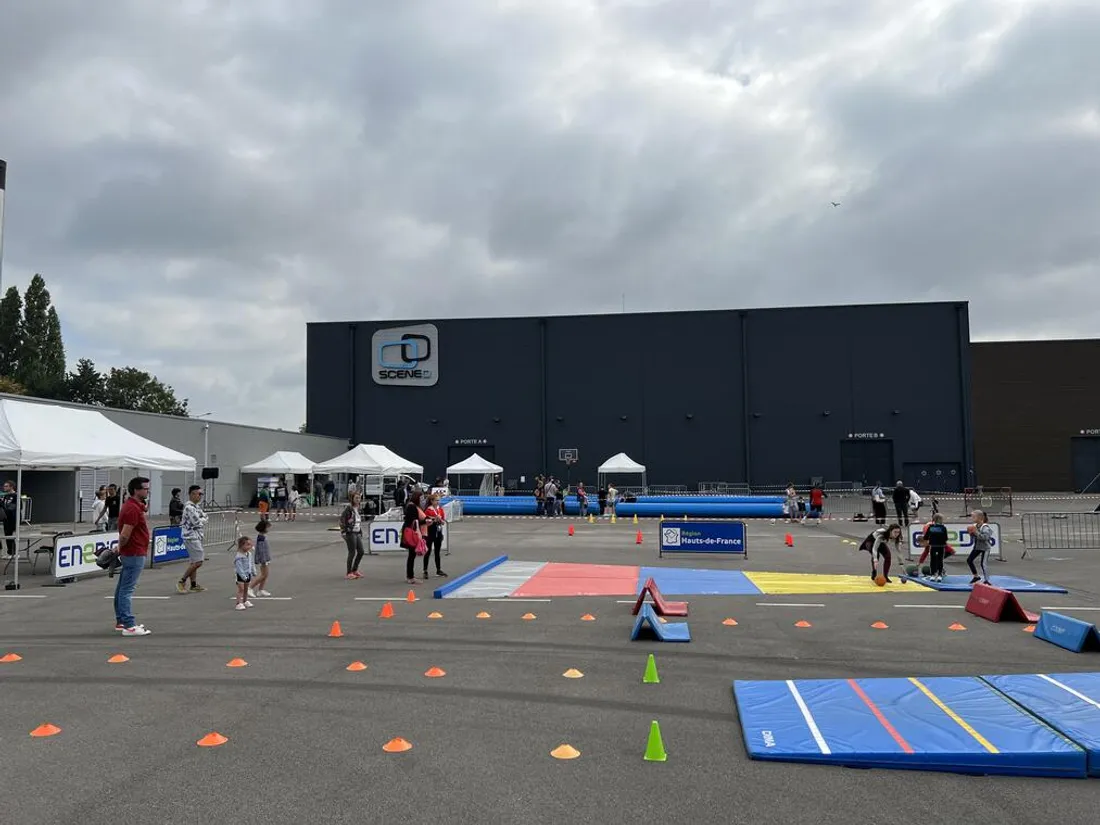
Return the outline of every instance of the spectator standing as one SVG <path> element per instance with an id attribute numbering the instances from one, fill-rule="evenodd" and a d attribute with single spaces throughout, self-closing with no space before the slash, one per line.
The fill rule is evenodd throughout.
<path id="1" fill-rule="evenodd" d="M 180 488 L 173 488 L 169 504 L 169 517 L 171 526 L 176 526 L 180 525 L 184 506 L 181 496 L 182 492 Z"/>
<path id="2" fill-rule="evenodd" d="M 92 523 L 94 532 L 101 532 L 106 530 L 108 521 L 106 495 L 106 487 L 100 487 L 96 493 L 96 497 L 93 501 L 92 508 Z"/>
<path id="3" fill-rule="evenodd" d="M 7 556 L 15 556 L 17 548 L 14 539 L 9 538 L 15 533 L 20 510 L 17 492 L 13 483 L 9 480 L 3 483 L 3 491 L 0 495 L 0 510 L 2 508 L 4 533 L 6 537 Z"/>
<path id="4" fill-rule="evenodd" d="M 909 511 L 910 495 L 910 491 L 901 480 L 898 480 L 892 494 L 892 500 L 894 504 L 898 523 L 904 526 L 908 526 L 910 521 Z"/>
<path id="5" fill-rule="evenodd" d="M 886 507 L 886 497 L 880 482 L 877 482 L 872 492 L 872 507 L 875 523 L 881 525 L 885 525 L 887 512 Z"/>
<path id="6" fill-rule="evenodd" d="M 132 598 L 148 554 L 150 532 L 146 515 L 148 498 L 150 490 L 148 478 L 138 476 L 131 479 L 128 485 L 129 499 L 120 507 L 117 523 L 120 531 L 119 540 L 119 552 L 120 570 L 116 584 L 114 603 L 116 618 L 116 630 L 121 631 L 123 636 L 144 636 L 152 632 L 136 622 L 132 610 Z"/>
<path id="7" fill-rule="evenodd" d="M 106 500 L 107 514 L 107 531 L 113 531 L 119 529 L 119 523 L 121 504 L 121 492 L 117 485 L 109 484 L 107 490 Z"/>
<path id="8" fill-rule="evenodd" d="M 204 494 L 200 485 L 190 485 L 189 490 L 189 501 L 184 505 L 181 517 L 181 535 L 188 553 L 189 565 L 181 578 L 177 583 L 177 592 L 188 593 L 186 583 L 190 578 L 190 592 L 203 592 L 206 588 L 197 584 L 197 572 L 205 561 L 204 538 L 204 528 L 209 519 L 199 504 Z"/>

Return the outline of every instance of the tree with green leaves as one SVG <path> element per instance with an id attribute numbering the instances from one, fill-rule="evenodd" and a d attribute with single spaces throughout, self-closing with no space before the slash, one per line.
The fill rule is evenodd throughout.
<path id="1" fill-rule="evenodd" d="M 104 389 L 104 404 L 109 407 L 125 410 L 141 411 L 188 417 L 188 400 L 178 401 L 173 388 L 164 384 L 148 373 L 132 367 L 120 368 L 112 368 L 106 377 Z"/>
<path id="2" fill-rule="evenodd" d="M 22 339 L 17 377 L 30 394 L 49 398 L 54 397 L 62 391 L 65 381 L 65 359 L 59 319 L 51 303 L 51 296 L 41 275 L 37 273 L 32 279 L 24 295 Z"/>
<path id="3" fill-rule="evenodd" d="M 105 377 L 97 370 L 93 361 L 87 358 L 83 358 L 77 361 L 76 369 L 67 376 L 66 387 L 66 399 L 73 402 L 97 406 L 104 406 L 106 397 Z"/>
<path id="4" fill-rule="evenodd" d="M 6 291 L 0 303 L 0 376 L 14 380 L 19 373 L 19 362 L 23 348 L 23 299 L 17 287 L 13 286 Z"/>
<path id="5" fill-rule="evenodd" d="M 41 365 L 43 382 L 38 389 L 45 397 L 64 399 L 66 392 L 66 358 L 59 317 L 55 307 L 51 305 L 48 310 L 47 317 L 46 335 L 41 352 Z"/>

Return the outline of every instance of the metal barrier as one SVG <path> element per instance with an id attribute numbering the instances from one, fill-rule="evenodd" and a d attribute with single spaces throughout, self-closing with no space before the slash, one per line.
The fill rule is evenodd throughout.
<path id="1" fill-rule="evenodd" d="M 1022 539 L 1024 546 L 1023 559 L 1030 550 L 1065 550 L 1100 549 L 1100 513 L 1029 513 L 1021 514 Z"/>
<path id="2" fill-rule="evenodd" d="M 975 488 L 965 488 L 963 496 L 964 506 L 967 512 L 977 509 L 981 509 L 989 516 L 1013 516 L 1013 502 L 1012 489 L 1007 487 L 999 488 L 985 488 L 980 486 Z"/>
<path id="3" fill-rule="evenodd" d="M 204 529 L 204 545 L 208 550 L 225 549 L 233 548 L 238 537 L 242 534 L 240 520 L 240 511 L 219 510 L 207 513 L 208 521 Z"/>

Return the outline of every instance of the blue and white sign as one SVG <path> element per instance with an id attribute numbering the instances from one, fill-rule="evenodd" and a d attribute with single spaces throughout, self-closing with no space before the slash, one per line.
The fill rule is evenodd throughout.
<path id="1" fill-rule="evenodd" d="M 157 527 L 152 534 L 152 565 L 187 559 L 188 555 L 182 536 L 182 528 L 179 526 Z"/>
<path id="2" fill-rule="evenodd" d="M 944 523 L 948 531 L 948 543 L 957 553 L 965 557 L 974 549 L 974 538 L 967 530 L 974 525 L 966 522 L 950 523 Z M 922 542 L 924 531 L 927 525 L 913 523 L 908 527 L 909 539 L 908 558 L 917 558 L 925 551 Z M 992 522 L 988 525 L 992 528 L 992 537 L 988 554 L 990 558 L 1002 558 L 1001 541 L 1001 532 L 998 524 Z"/>
<path id="3" fill-rule="evenodd" d="M 368 542 L 367 553 L 375 553 L 399 551 L 406 552 L 400 543 L 402 526 L 402 522 L 381 522 L 376 521 L 364 526 Z M 445 522 L 442 527 L 443 534 L 442 551 L 448 551 L 449 533 L 448 526 Z"/>
<path id="4" fill-rule="evenodd" d="M 746 523 L 739 521 L 692 521 L 688 522 L 660 521 L 659 556 L 668 553 L 706 553 L 747 555 L 747 536 Z"/>
<path id="5" fill-rule="evenodd" d="M 102 572 L 96 563 L 97 552 L 117 546 L 119 542 L 119 532 L 113 531 L 74 536 L 61 536 L 56 539 L 53 562 L 53 574 L 56 579 L 64 579 L 94 572 Z"/>

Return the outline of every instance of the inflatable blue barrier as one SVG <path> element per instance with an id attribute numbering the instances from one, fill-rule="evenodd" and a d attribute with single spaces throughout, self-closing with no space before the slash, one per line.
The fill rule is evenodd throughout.
<path id="1" fill-rule="evenodd" d="M 678 504 L 684 502 L 695 502 L 719 504 L 783 504 L 785 500 L 784 496 L 752 495 L 717 495 L 713 496 L 693 495 L 664 495 L 658 496 L 642 495 L 637 497 L 637 503 L 654 504 Z"/>
<path id="2" fill-rule="evenodd" d="M 734 497 L 685 497 L 668 497 L 668 502 L 639 501 L 635 502 L 620 502 L 616 509 L 618 517 L 653 517 L 662 516 L 671 517 L 692 516 L 704 518 L 783 518 L 782 499 L 775 497 L 746 498 L 744 502 L 723 502 L 722 499 Z M 537 507 L 534 496 L 460 496 L 455 498 L 462 501 L 464 515 L 536 515 Z M 581 511 L 576 496 L 570 496 L 565 499 L 565 515 L 578 516 Z M 591 495 L 588 500 L 588 513 L 599 516 L 598 500 Z"/>

